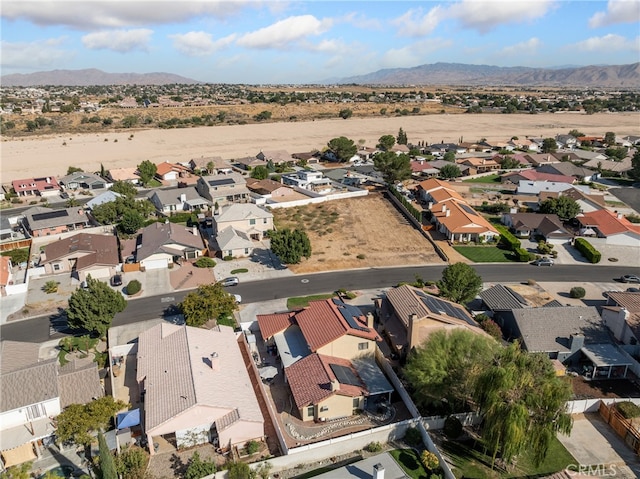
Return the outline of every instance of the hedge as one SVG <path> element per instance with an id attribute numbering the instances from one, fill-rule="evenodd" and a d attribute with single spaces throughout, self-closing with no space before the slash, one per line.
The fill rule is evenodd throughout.
<path id="1" fill-rule="evenodd" d="M 577 238 L 574 243 L 579 252 L 589 261 L 594 264 L 600 262 L 601 258 L 601 253 L 592 246 L 586 239 L 582 238 Z"/>
<path id="2" fill-rule="evenodd" d="M 405 197 L 398 192 L 394 187 L 390 186 L 389 190 L 403 205 L 412 216 L 417 219 L 420 224 L 422 220 L 422 213 L 416 208 L 408 201 L 407 201 Z"/>
<path id="3" fill-rule="evenodd" d="M 137 280 L 132 280 L 127 284 L 126 289 L 126 291 L 128 295 L 133 295 L 137 293 L 141 290 L 141 283 Z"/>
<path id="4" fill-rule="evenodd" d="M 630 401 L 620 402 L 615 405 L 616 409 L 622 414 L 624 418 L 629 419 L 635 418 L 640 416 L 640 407 L 634 403 Z"/>
<path id="5" fill-rule="evenodd" d="M 526 262 L 530 260 L 530 254 L 526 249 L 522 248 L 518 248 L 514 250 L 514 253 L 516 257 L 518 262 Z"/>
<path id="6" fill-rule="evenodd" d="M 508 249 L 517 253 L 517 250 L 521 248 L 521 242 L 514 235 L 507 231 L 503 231 L 500 236 L 499 242 L 508 247 Z"/>

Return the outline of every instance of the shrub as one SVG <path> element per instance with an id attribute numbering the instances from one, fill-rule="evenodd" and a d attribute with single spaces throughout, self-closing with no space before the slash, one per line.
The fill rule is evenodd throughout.
<path id="1" fill-rule="evenodd" d="M 209 257 L 203 256 L 199 258 L 198 259 L 194 264 L 196 267 L 201 268 L 211 268 L 216 266 L 216 262 L 211 258 Z"/>
<path id="2" fill-rule="evenodd" d="M 226 255 L 228 256 L 224 256 L 223 259 L 225 261 L 229 261 L 233 260 L 233 256 L 231 255 Z"/>
<path id="3" fill-rule="evenodd" d="M 443 431 L 447 438 L 454 440 L 461 436 L 463 430 L 463 426 L 459 419 L 454 416 L 448 416 L 445 421 Z"/>
<path id="4" fill-rule="evenodd" d="M 514 252 L 515 255 L 518 262 L 525 262 L 529 261 L 530 255 L 530 254 L 526 249 L 522 248 L 517 248 Z M 535 254 L 534 257 L 535 259 Z"/>
<path id="5" fill-rule="evenodd" d="M 580 287 L 572 287 L 570 291 L 570 297 L 579 299 L 584 297 L 586 293 L 584 288 Z"/>
<path id="6" fill-rule="evenodd" d="M 623 401 L 625 402 L 616 403 L 616 407 L 618 411 L 622 414 L 624 418 L 629 419 L 635 418 L 640 416 L 640 406 L 637 405 L 630 401 Z"/>
<path id="7" fill-rule="evenodd" d="M 404 439 L 407 444 L 411 446 L 417 446 L 422 444 L 422 437 L 419 430 L 415 427 L 411 427 L 407 429 L 405 434 Z"/>
<path id="8" fill-rule="evenodd" d="M 423 465 L 426 469 L 430 471 L 435 469 L 439 466 L 439 462 L 438 458 L 435 453 L 426 450 L 421 453 L 421 461 Z"/>
<path id="9" fill-rule="evenodd" d="M 376 453 L 381 451 L 382 449 L 382 444 L 379 442 L 372 442 L 368 444 L 367 444 L 364 449 L 368 452 L 372 453 Z"/>
<path id="10" fill-rule="evenodd" d="M 538 252 L 542 254 L 551 254 L 554 246 L 543 241 L 539 241 L 537 247 Z"/>
<path id="11" fill-rule="evenodd" d="M 248 269 L 246 268 L 238 268 L 240 269 L 235 269 L 230 272 L 230 274 L 234 274 L 247 273 L 248 271 Z"/>
<path id="12" fill-rule="evenodd" d="M 49 280 L 44 284 L 43 288 L 42 288 L 45 293 L 48 294 L 56 293 L 58 289 L 59 283 L 55 281 L 51 280 Z"/>
<path id="13" fill-rule="evenodd" d="M 367 257 L 363 254 L 358 254 L 356 257 L 358 259 L 363 260 Z"/>
<path id="14" fill-rule="evenodd" d="M 502 340 L 502 331 L 499 325 L 492 320 L 489 319 L 480 324 L 484 331 L 498 341 Z"/>
<path id="15" fill-rule="evenodd" d="M 141 291 L 141 283 L 137 280 L 132 280 L 127 284 L 126 289 L 126 291 L 128 295 L 132 295 L 136 294 Z"/>
<path id="16" fill-rule="evenodd" d="M 500 236 L 499 243 L 502 244 L 510 250 L 514 252 L 521 247 L 521 243 L 514 235 L 507 231 L 503 231 Z"/>
<path id="17" fill-rule="evenodd" d="M 600 262 L 601 258 L 601 253 L 592 246 L 586 239 L 582 238 L 577 238 L 574 243 L 576 248 L 587 260 L 594 264 Z"/>
<path id="18" fill-rule="evenodd" d="M 260 447 L 260 443 L 259 442 L 254 440 L 251 440 L 246 443 L 244 447 L 245 451 L 248 455 L 250 455 L 254 454 L 259 451 Z"/>

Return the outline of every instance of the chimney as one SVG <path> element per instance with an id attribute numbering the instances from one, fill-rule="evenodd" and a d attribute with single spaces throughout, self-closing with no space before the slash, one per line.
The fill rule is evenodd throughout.
<path id="1" fill-rule="evenodd" d="M 430 211 L 433 206 L 433 202 L 428 202 L 428 208 Z"/>
<path id="2" fill-rule="evenodd" d="M 51 179 L 50 177 L 46 177 L 46 183 L 50 184 L 51 183 Z"/>
<path id="3" fill-rule="evenodd" d="M 331 391 L 337 391 L 340 389 L 339 382 L 336 380 L 332 380 L 331 383 Z"/>
<path id="4" fill-rule="evenodd" d="M 575 333 L 570 335 L 570 351 L 572 354 L 580 350 L 584 345 L 584 336 L 580 334 Z"/>
<path id="5" fill-rule="evenodd" d="M 621 213 L 617 213 L 616 217 L 618 218 L 616 219 L 621 219 L 623 218 L 623 214 Z"/>
<path id="6" fill-rule="evenodd" d="M 446 204 L 443 204 L 442 207 L 441 211 L 444 212 L 448 211 L 447 210 Z"/>
<path id="7" fill-rule="evenodd" d="M 184 193 L 183 192 L 180 196 L 180 201 L 181 203 L 185 203 L 186 201 L 186 194 Z"/>
<path id="8" fill-rule="evenodd" d="M 447 210 L 445 216 L 448 217 L 450 216 L 451 211 L 449 210 Z"/>
<path id="9" fill-rule="evenodd" d="M 198 230 L 196 225 L 193 225 L 192 229 L 192 233 L 194 236 L 198 236 Z"/>
<path id="10" fill-rule="evenodd" d="M 384 473 L 385 469 L 381 463 L 378 463 L 373 466 L 373 479 L 384 479 Z"/>
<path id="11" fill-rule="evenodd" d="M 366 316 L 367 320 L 367 327 L 371 329 L 375 328 L 374 327 L 374 317 L 372 313 L 370 312 L 368 312 Z"/>
<path id="12" fill-rule="evenodd" d="M 220 363 L 219 356 L 217 352 L 213 352 L 211 355 L 210 359 L 210 363 L 212 370 L 217 371 L 221 370 L 220 369 Z"/>

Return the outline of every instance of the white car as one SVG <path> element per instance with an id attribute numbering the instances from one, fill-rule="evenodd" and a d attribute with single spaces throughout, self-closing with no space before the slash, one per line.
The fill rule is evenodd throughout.
<path id="1" fill-rule="evenodd" d="M 239 304 L 242 302 L 242 298 L 241 295 L 237 294 L 233 294 L 234 298 L 236 303 Z"/>

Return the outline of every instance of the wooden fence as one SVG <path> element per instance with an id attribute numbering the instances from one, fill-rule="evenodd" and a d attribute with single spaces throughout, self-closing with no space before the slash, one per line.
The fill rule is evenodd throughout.
<path id="1" fill-rule="evenodd" d="M 616 408 L 615 404 L 607 405 L 603 402 L 600 403 L 599 411 L 600 415 L 625 442 L 636 454 L 640 454 L 640 432 L 629 420 L 624 418 L 620 412 Z"/>

